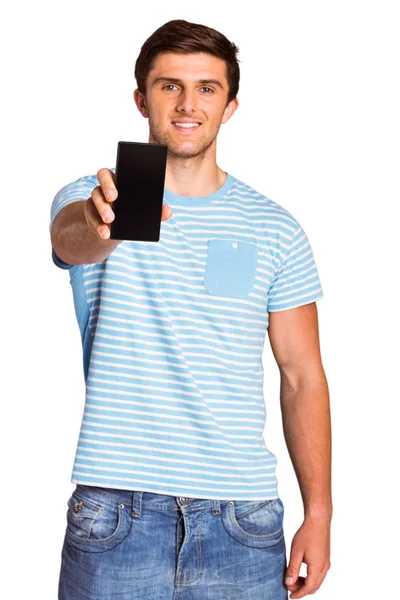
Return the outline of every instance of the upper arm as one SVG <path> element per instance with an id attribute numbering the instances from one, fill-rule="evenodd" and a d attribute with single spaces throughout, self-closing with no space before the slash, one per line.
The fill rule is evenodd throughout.
<path id="1" fill-rule="evenodd" d="M 270 313 L 268 333 L 272 351 L 281 372 L 291 383 L 294 388 L 300 380 L 315 381 L 320 377 L 322 368 L 319 337 L 318 316 L 316 303 L 312 302 L 292 309 Z"/>
<path id="2" fill-rule="evenodd" d="M 281 373 L 290 378 L 294 385 L 298 382 L 300 377 L 309 379 L 319 377 L 322 366 L 321 362 L 319 341 L 318 320 L 316 301 L 323 297 L 323 292 L 313 252 L 307 235 L 297 221 L 298 226 L 287 246 L 281 263 L 276 273 L 268 294 L 268 300 L 267 309 L 269 313 L 269 323 L 268 332 L 272 350 Z"/>

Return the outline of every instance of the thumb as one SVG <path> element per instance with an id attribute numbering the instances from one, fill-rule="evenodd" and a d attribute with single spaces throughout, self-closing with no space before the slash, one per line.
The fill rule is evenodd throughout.
<path id="1" fill-rule="evenodd" d="M 303 557 L 301 553 L 291 554 L 290 560 L 285 576 L 285 585 L 294 585 L 298 578 Z"/>
<path id="2" fill-rule="evenodd" d="M 163 204 L 162 207 L 162 221 L 169 219 L 172 215 L 172 209 L 169 205 L 165 204 Z"/>

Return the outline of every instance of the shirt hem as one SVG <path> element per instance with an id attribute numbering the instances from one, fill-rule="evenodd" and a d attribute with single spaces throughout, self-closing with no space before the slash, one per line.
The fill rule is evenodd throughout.
<path id="1" fill-rule="evenodd" d="M 171 496 L 177 497 L 218 500 L 231 500 L 260 501 L 280 498 L 275 489 L 271 495 L 255 497 L 235 498 L 235 495 L 230 496 L 226 495 L 222 496 L 213 494 L 199 494 L 190 490 L 180 491 L 171 489 L 164 491 L 155 490 L 154 488 L 146 487 L 140 485 L 133 487 L 121 485 L 115 486 L 98 481 L 89 480 L 72 476 L 71 479 L 71 483 L 105 488 L 110 489 L 118 489 L 130 491 L 139 491 Z"/>

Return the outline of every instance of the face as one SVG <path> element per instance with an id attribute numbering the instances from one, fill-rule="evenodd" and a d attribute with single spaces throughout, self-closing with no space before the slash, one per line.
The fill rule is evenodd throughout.
<path id="1" fill-rule="evenodd" d="M 221 124 L 226 123 L 235 111 L 238 105 L 237 97 L 226 106 L 228 95 L 228 84 L 226 76 L 226 65 L 223 60 L 206 53 L 181 54 L 164 53 L 157 56 L 152 69 L 149 73 L 146 84 L 146 96 L 135 90 L 134 97 L 141 114 L 149 120 L 150 142 L 168 145 L 168 153 L 178 158 L 192 158 L 204 153 L 211 147 L 215 146 L 215 141 Z M 195 123 L 190 128 L 180 126 L 174 122 L 183 121 Z"/>

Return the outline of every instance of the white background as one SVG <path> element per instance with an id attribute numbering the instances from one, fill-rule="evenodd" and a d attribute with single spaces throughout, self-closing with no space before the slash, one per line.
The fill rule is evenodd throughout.
<path id="1" fill-rule="evenodd" d="M 217 28 L 238 45 L 241 73 L 238 111 L 218 135 L 218 165 L 288 209 L 299 220 L 311 241 L 325 296 L 318 304 L 323 361 L 330 388 L 333 435 L 333 474 L 332 567 L 315 597 L 326 600 L 366 598 L 373 600 L 398 597 L 398 571 L 399 497 L 394 491 L 399 478 L 398 424 L 399 414 L 398 226 L 400 135 L 399 57 L 400 53 L 398 3 L 385 1 L 199 2 L 179 9 L 167 2 L 75 2 L 10 2 L 2 17 L 1 57 L 2 235 L 2 367 L 2 549 L 6 554 L 1 581 L 2 596 L 8 600 L 28 598 L 56 599 L 67 500 L 73 489 L 70 478 L 84 402 L 82 354 L 68 273 L 52 265 L 49 225 L 51 199 L 63 185 L 103 167 L 114 166 L 118 140 L 148 141 L 148 123 L 139 113 L 133 100 L 135 61 L 146 38 L 167 20 L 180 18 Z M 303 517 L 301 496 L 282 433 L 279 399 L 279 375 L 267 339 L 264 357 L 267 416 L 266 446 L 278 456 L 279 492 L 285 506 L 285 527 L 288 550 Z"/>

